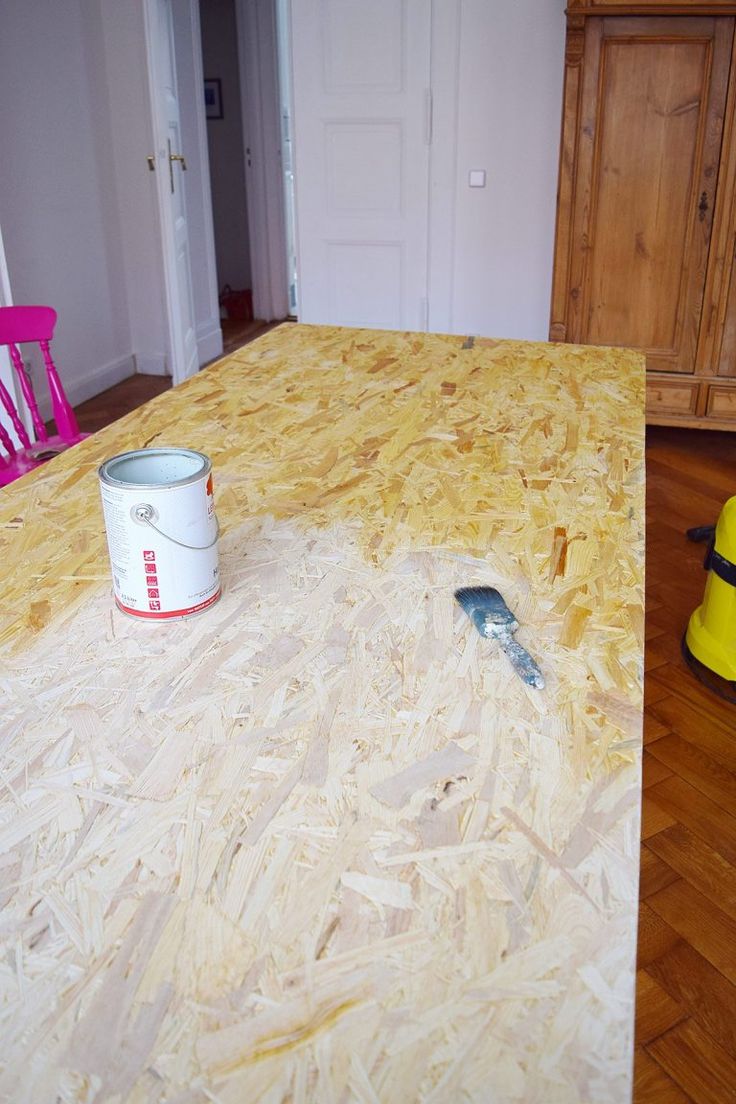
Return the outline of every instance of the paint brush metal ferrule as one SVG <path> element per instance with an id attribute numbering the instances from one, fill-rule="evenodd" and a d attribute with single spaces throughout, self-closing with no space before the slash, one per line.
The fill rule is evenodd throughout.
<path id="1" fill-rule="evenodd" d="M 513 634 L 519 626 L 499 591 L 490 587 L 469 587 L 460 589 L 455 592 L 456 599 L 476 627 L 481 636 L 488 639 L 496 639 L 517 673 L 524 683 L 538 689 L 544 689 L 545 680 L 536 662 L 526 650 L 514 639 Z"/>

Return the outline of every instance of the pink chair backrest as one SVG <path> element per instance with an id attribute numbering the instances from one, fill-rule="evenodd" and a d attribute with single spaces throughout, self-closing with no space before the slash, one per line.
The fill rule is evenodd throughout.
<path id="1" fill-rule="evenodd" d="M 63 441 L 72 444 L 80 439 L 79 429 L 72 409 L 66 397 L 50 353 L 50 344 L 57 317 L 55 309 L 44 306 L 0 307 L 0 345 L 7 345 L 18 380 L 21 392 L 30 412 L 35 434 L 40 441 L 47 441 L 48 437 L 29 378 L 25 370 L 18 345 L 29 342 L 38 342 L 43 357 L 51 399 L 53 416 L 56 423 L 58 435 Z M 23 448 L 30 448 L 31 442 L 11 394 L 0 380 L 0 402 L 10 420 Z M 17 451 L 7 430 L 0 423 L 0 441 L 11 458 Z"/>
<path id="2" fill-rule="evenodd" d="M 57 318 L 57 313 L 53 308 L 44 306 L 16 306 L 0 309 L 0 345 L 5 345 L 29 342 L 51 341 Z"/>

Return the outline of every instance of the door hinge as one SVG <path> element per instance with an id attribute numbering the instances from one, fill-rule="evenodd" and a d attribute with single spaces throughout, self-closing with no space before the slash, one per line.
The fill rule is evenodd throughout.
<path id="1" fill-rule="evenodd" d="M 430 146 L 432 142 L 433 124 L 433 98 L 431 89 L 425 89 L 425 143 Z"/>

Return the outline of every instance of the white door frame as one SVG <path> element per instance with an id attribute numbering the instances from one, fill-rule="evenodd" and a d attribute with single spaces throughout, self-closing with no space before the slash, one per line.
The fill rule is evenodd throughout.
<path id="1" fill-rule="evenodd" d="M 195 212 L 201 218 L 204 240 L 195 262 L 203 267 L 207 293 L 207 304 L 195 300 L 195 322 L 200 366 L 222 355 L 222 332 L 220 327 L 219 296 L 217 281 L 207 123 L 203 96 L 204 76 L 201 43 L 200 0 L 176 0 L 174 8 L 175 36 L 182 31 L 187 39 L 187 57 L 176 60 L 183 128 L 187 124 L 189 145 L 186 151 L 189 162 L 186 197 L 188 214 L 191 218 Z"/>
<path id="2" fill-rule="evenodd" d="M 13 397 L 17 400 L 18 391 L 16 385 L 15 372 L 13 371 L 7 347 L 0 345 L 0 379 Z M 1 227 L 0 228 L 0 307 L 13 305 Z M 13 433 L 12 426 L 9 426 L 10 432 Z"/>
<path id="3" fill-rule="evenodd" d="M 19 387 L 17 377 L 12 365 L 7 347 L 0 345 L 0 378 L 14 400 L 30 438 L 35 441 L 35 433 L 29 411 Z M 10 306 L 14 305 L 12 295 L 1 226 L 0 227 L 0 307 Z M 5 426 L 15 444 L 20 445 L 18 438 L 12 425 Z"/>
<path id="4" fill-rule="evenodd" d="M 13 302 L 10 283 L 2 232 L 2 228 L 0 225 L 0 306 L 12 306 Z"/>

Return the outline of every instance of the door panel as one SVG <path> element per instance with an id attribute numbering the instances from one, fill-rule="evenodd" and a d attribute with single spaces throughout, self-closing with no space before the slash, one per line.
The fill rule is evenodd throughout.
<path id="1" fill-rule="evenodd" d="M 292 41 L 294 80 L 295 181 L 300 282 L 300 321 L 391 328 L 426 329 L 428 180 L 428 107 L 431 6 L 420 0 L 300 0 L 292 6 Z"/>
<path id="2" fill-rule="evenodd" d="M 573 256 L 571 262 L 570 340 L 586 343 L 630 346 L 646 350 L 649 369 L 693 372 L 711 229 L 715 183 L 720 149 L 734 20 L 723 18 L 593 18 L 587 23 L 583 101 L 586 105 L 579 137 L 579 167 L 576 191 Z"/>
<path id="3" fill-rule="evenodd" d="M 325 243 L 325 269 L 329 279 L 329 300 L 336 324 L 348 324 L 347 319 L 360 316 L 360 325 L 376 328 L 403 329 L 402 308 L 402 245 L 395 242 L 380 243 L 368 241 L 332 241 Z"/>
<path id="4" fill-rule="evenodd" d="M 731 267 L 721 340 L 717 356 L 717 375 L 727 377 L 736 378 L 736 255 L 731 263 Z"/>

